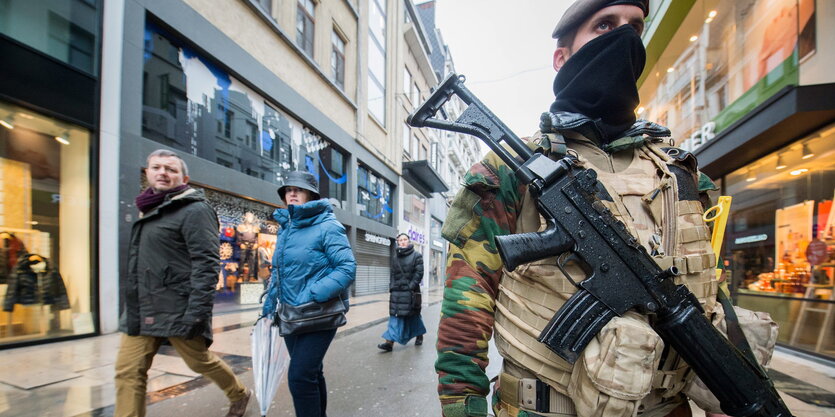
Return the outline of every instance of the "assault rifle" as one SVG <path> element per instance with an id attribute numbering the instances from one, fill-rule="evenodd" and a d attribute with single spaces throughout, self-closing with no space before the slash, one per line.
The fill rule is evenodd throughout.
<path id="1" fill-rule="evenodd" d="M 602 189 L 594 170 L 580 167 L 572 156 L 555 161 L 530 149 L 463 85 L 464 77 L 452 73 L 406 121 L 413 127 L 429 127 L 469 134 L 480 138 L 511 168 L 522 183 L 526 184 L 548 226 L 545 231 L 495 237 L 505 269 L 512 271 L 519 265 L 548 257 L 558 256 L 558 264 L 562 269 L 569 260 L 579 261 L 588 276 L 577 284 L 578 290 L 557 312 L 537 339 L 571 364 L 602 327 L 614 317 L 633 309 L 643 314 L 652 315 L 651 325 L 664 341 L 681 355 L 717 398 L 726 414 L 739 417 L 792 417 L 764 370 L 753 359 L 744 355 L 707 320 L 698 299 L 683 285 L 676 285 L 673 278 L 680 273 L 674 266 L 663 271 L 638 242 L 602 203 L 597 194 Z M 455 95 L 469 107 L 454 122 L 433 117 Z"/>

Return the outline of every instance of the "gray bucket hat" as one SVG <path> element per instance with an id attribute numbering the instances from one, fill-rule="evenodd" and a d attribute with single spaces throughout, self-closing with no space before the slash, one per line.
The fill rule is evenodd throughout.
<path id="1" fill-rule="evenodd" d="M 310 173 L 302 171 L 294 171 L 287 174 L 287 178 L 278 189 L 277 192 L 281 199 L 284 200 L 285 190 L 286 187 L 291 186 L 307 190 L 313 193 L 312 200 L 316 200 L 320 199 L 317 181 L 314 176 Z"/>

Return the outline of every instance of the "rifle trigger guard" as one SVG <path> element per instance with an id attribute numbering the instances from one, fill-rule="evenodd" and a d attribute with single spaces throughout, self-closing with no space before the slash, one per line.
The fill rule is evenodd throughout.
<path id="1" fill-rule="evenodd" d="M 570 282 L 578 289 L 582 289 L 581 288 L 578 283 L 572 279 L 570 275 L 564 267 L 566 263 L 573 261 L 581 259 L 574 253 L 569 251 L 561 254 L 557 259 L 557 267 Z"/>

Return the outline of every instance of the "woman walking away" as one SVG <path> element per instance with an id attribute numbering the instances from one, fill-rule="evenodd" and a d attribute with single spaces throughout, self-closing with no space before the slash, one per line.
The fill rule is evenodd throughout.
<path id="1" fill-rule="evenodd" d="M 397 236 L 397 257 L 392 261 L 390 283 L 390 315 L 387 331 L 381 336 L 386 340 L 376 347 L 388 353 L 392 351 L 394 342 L 405 345 L 414 337 L 416 346 L 422 345 L 426 330 L 420 315 L 422 301 L 421 297 L 420 286 L 423 276 L 423 259 L 421 254 L 417 252 L 406 234 L 402 233 Z"/>
<path id="2" fill-rule="evenodd" d="M 336 333 L 336 327 L 346 324 L 344 312 L 348 309 L 348 288 L 355 279 L 356 263 L 343 226 L 335 217 L 328 201 L 320 199 L 317 181 L 310 173 L 292 171 L 277 192 L 288 207 L 276 209 L 273 215 L 280 227 L 272 262 L 273 268 L 262 315 L 278 314 L 282 319 L 280 329 L 290 355 L 288 381 L 297 417 L 326 417 L 327 389 L 323 372 L 323 358 Z M 338 312 L 333 315 L 321 315 L 333 310 Z M 309 311 L 319 310 L 312 318 Z"/>

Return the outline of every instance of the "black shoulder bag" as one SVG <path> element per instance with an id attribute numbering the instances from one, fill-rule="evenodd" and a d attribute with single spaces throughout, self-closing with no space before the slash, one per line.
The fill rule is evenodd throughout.
<path id="1" fill-rule="evenodd" d="M 285 303 L 280 303 L 277 310 L 277 314 L 280 336 L 307 333 L 317 331 L 334 329 L 342 326 L 347 323 L 346 315 L 347 309 L 340 296 L 334 298 L 323 303 L 310 302 L 295 306 Z"/>

